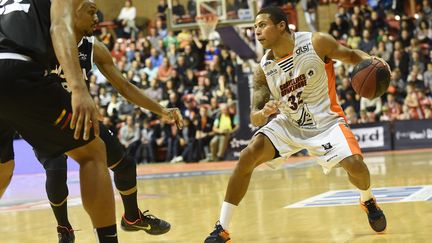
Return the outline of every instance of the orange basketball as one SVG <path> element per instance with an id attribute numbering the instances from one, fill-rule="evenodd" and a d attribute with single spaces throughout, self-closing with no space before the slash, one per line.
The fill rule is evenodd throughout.
<path id="1" fill-rule="evenodd" d="M 373 99 L 381 96 L 387 91 L 390 81 L 390 73 L 387 67 L 380 61 L 376 59 L 368 59 L 361 62 L 355 66 L 351 75 L 351 84 L 354 90 L 361 96 L 369 99 Z"/>

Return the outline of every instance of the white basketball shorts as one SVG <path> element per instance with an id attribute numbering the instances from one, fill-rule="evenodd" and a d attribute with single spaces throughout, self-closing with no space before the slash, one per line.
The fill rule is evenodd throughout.
<path id="1" fill-rule="evenodd" d="M 322 131 L 306 131 L 295 126 L 289 122 L 287 116 L 279 115 L 255 133 L 255 135 L 261 133 L 267 136 L 278 151 L 281 157 L 279 157 L 267 162 L 267 165 L 274 169 L 278 168 L 293 154 L 304 149 L 308 150 L 309 154 L 316 157 L 318 162 L 322 167 L 325 174 L 329 173 L 332 168 L 338 165 L 339 162 L 348 157 L 355 154 L 362 155 L 361 150 L 355 137 L 347 125 L 336 120 L 334 125 L 329 128 Z"/>

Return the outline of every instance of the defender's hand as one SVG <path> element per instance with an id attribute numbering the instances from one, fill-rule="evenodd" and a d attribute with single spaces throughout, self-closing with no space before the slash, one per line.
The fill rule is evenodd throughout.
<path id="1" fill-rule="evenodd" d="M 81 131 L 84 127 L 83 140 L 88 140 L 89 139 L 91 127 L 95 128 L 94 129 L 94 135 L 97 136 L 99 135 L 99 125 L 100 115 L 96 105 L 92 99 L 88 91 L 87 90 L 83 92 L 72 92 L 71 104 L 72 106 L 72 117 L 70 125 L 70 129 L 75 129 L 74 138 L 78 140 L 81 136 Z"/>
<path id="2" fill-rule="evenodd" d="M 175 122 L 175 123 L 179 129 L 182 129 L 184 125 L 183 118 L 179 109 L 177 108 L 167 108 L 164 113 L 167 114 L 162 117 L 162 118 L 167 121 L 171 123 L 171 122 Z"/>
<path id="3" fill-rule="evenodd" d="M 261 111 L 264 116 L 265 117 L 267 118 L 274 114 L 278 112 L 279 108 L 279 107 L 281 103 L 280 101 L 272 100 L 266 103 L 264 107 Z"/>

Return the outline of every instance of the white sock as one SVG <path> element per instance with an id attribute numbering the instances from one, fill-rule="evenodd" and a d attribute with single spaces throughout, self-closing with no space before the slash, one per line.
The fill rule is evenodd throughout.
<path id="1" fill-rule="evenodd" d="M 361 198 L 361 202 L 364 202 L 372 198 L 373 198 L 373 193 L 372 195 L 371 187 L 370 187 L 366 190 L 359 190 L 360 192 Z"/>
<path id="2" fill-rule="evenodd" d="M 233 213 L 234 210 L 237 206 L 230 203 L 224 201 L 222 205 L 220 215 L 220 219 L 219 217 L 220 224 L 224 229 L 228 231 L 229 227 L 229 224 L 231 220 Z"/>

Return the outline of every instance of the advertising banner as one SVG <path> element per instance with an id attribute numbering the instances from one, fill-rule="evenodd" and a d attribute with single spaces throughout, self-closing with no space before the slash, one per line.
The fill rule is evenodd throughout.
<path id="1" fill-rule="evenodd" d="M 392 149 L 391 142 L 391 136 L 390 123 L 371 123 L 369 124 L 362 124 L 350 125 L 352 131 L 356 138 L 359 143 L 359 145 L 363 152 L 376 151 L 384 150 L 388 150 Z"/>
<path id="2" fill-rule="evenodd" d="M 406 121 L 395 121 L 394 126 L 394 149 L 402 149 L 425 148 L 432 148 L 432 120 L 408 120 Z"/>

